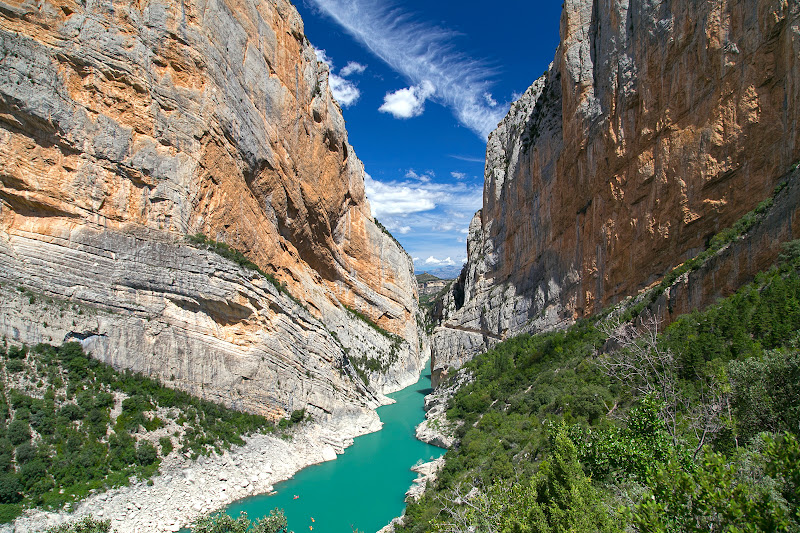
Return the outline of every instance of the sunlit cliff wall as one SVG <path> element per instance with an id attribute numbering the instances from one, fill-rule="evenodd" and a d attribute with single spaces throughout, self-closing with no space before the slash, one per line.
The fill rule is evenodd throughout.
<path id="1" fill-rule="evenodd" d="M 784 0 L 668 0 L 663 2 L 616 0 L 565 0 L 561 22 L 561 42 L 550 68 L 514 105 L 488 141 L 483 208 L 472 221 L 468 243 L 468 262 L 454 291 L 445 298 L 442 323 L 433 336 L 434 365 L 439 371 L 455 366 L 506 336 L 561 327 L 649 286 L 674 267 L 703 250 L 709 238 L 772 195 L 773 189 L 800 155 L 800 3 Z M 707 295 L 692 305 L 706 305 L 732 287 L 693 289 Z M 746 279 L 770 258 L 737 266 L 736 280 Z M 694 280 L 696 284 L 712 283 L 708 277 Z M 790 231 L 781 233 L 783 238 L 800 237 Z M 777 245 L 766 255 L 777 256 Z"/>
<path id="2" fill-rule="evenodd" d="M 338 406 L 375 404 L 375 392 L 391 391 L 417 379 L 425 347 L 418 334 L 416 288 L 410 257 L 374 224 L 365 195 L 363 166 L 348 143 L 342 112 L 329 91 L 327 67 L 317 61 L 296 9 L 286 0 L 111 1 L 107 0 L 10 0 L 0 3 L 0 280 L 3 290 L 0 333 L 15 341 L 56 343 L 78 338 L 99 358 L 160 377 L 171 384 L 231 404 L 278 415 L 306 405 L 328 413 Z M 241 252 L 286 287 L 283 293 L 252 271 L 241 269 L 210 252 L 190 247 L 185 236 L 200 232 Z M 388 369 L 371 376 L 372 393 L 353 375 L 352 358 L 380 359 Z M 397 338 L 381 333 L 344 308 L 357 310 Z"/>

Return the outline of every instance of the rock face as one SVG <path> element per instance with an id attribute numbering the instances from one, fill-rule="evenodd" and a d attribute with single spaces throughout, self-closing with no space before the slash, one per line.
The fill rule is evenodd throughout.
<path id="1" fill-rule="evenodd" d="M 513 106 L 488 142 L 483 209 L 472 220 L 468 243 L 468 264 L 444 304 L 442 326 L 433 334 L 434 376 L 509 335 L 560 327 L 641 290 L 704 248 L 707 240 L 771 195 L 774 187 L 800 155 L 800 3 L 783 0 L 671 0 L 660 2 L 565 0 L 561 23 L 561 42 L 551 67 Z"/>
<path id="2" fill-rule="evenodd" d="M 416 438 L 424 442 L 447 449 L 451 449 L 457 443 L 456 432 L 462 421 L 448 421 L 446 414 L 448 404 L 460 388 L 470 383 L 473 375 L 465 370 L 461 370 L 451 377 L 446 384 L 441 384 L 430 394 L 426 395 L 424 406 L 426 413 L 426 419 L 417 426 L 415 430 Z"/>
<path id="3" fill-rule="evenodd" d="M 327 67 L 317 61 L 298 14 L 288 0 L 93 1 L 89 2 L 9 0 L 0 4 L 0 279 L 4 292 L 0 334 L 19 342 L 81 340 L 96 356 L 115 365 L 140 370 L 202 396 L 277 415 L 306 406 L 326 414 L 341 406 L 375 404 L 378 393 L 395 390 L 415 380 L 426 356 L 417 328 L 416 284 L 409 256 L 374 224 L 364 192 L 363 166 L 349 145 L 340 108 L 329 92 Z M 284 286 L 281 292 L 255 271 L 242 269 L 210 252 L 190 247 L 184 237 L 200 232 L 241 252 Z M 387 369 L 374 377 L 370 393 L 359 380 L 350 359 L 381 359 Z M 373 328 L 344 307 L 360 312 L 381 327 Z"/>

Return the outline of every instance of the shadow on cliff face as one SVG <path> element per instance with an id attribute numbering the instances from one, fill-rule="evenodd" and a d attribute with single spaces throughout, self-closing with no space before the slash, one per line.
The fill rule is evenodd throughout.
<path id="1" fill-rule="evenodd" d="M 453 283 L 452 288 L 453 298 L 456 310 L 460 310 L 463 306 L 465 302 L 465 288 L 468 266 L 465 262 L 458 277 Z"/>

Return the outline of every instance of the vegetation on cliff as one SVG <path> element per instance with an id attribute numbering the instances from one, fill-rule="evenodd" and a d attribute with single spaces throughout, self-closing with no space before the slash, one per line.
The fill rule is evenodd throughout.
<path id="1" fill-rule="evenodd" d="M 661 332 L 658 321 L 637 309 L 635 321 L 625 309 L 579 322 L 565 331 L 509 339 L 465 365 L 475 379 L 456 393 L 449 406 L 448 418 L 459 422 L 460 446 L 449 451 L 438 481 L 417 504 L 409 504 L 404 531 L 465 531 L 472 527 L 488 531 L 603 531 L 607 530 L 670 531 L 793 531 L 800 525 L 800 450 L 797 421 L 800 411 L 800 241 L 787 244 L 781 262 L 730 297 L 709 308 L 682 316 Z"/>
<path id="2" fill-rule="evenodd" d="M 263 270 L 240 251 L 230 246 L 226 243 L 213 240 L 202 233 L 197 233 L 186 237 L 187 241 L 193 245 L 199 248 L 211 251 L 232 262 L 243 268 L 257 272 L 281 292 L 289 297 L 299 305 L 304 306 L 304 304 L 294 297 L 288 290 L 285 284 L 279 282 L 273 275 L 269 274 Z"/>
<path id="3" fill-rule="evenodd" d="M 88 495 L 90 491 L 126 484 L 133 478 L 146 479 L 158 471 L 161 456 L 176 451 L 195 457 L 244 443 L 242 436 L 252 432 L 273 429 L 272 423 L 262 416 L 239 412 L 164 386 L 155 380 L 127 371 L 121 372 L 86 355 L 79 343 L 69 342 L 58 347 L 40 344 L 31 349 L 25 346 L 9 346 L 4 342 L 0 349 L 0 510 L 2 521 L 12 520 L 25 507 L 57 508 Z"/>

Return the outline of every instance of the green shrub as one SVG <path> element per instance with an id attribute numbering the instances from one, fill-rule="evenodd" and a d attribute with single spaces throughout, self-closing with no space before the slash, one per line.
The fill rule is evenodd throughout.
<path id="1" fill-rule="evenodd" d="M 16 373 L 20 372 L 24 369 L 25 365 L 21 360 L 15 359 L 8 359 L 5 364 L 6 370 L 10 373 Z"/>
<path id="2" fill-rule="evenodd" d="M 109 533 L 113 531 L 110 525 L 110 520 L 100 521 L 90 517 L 85 517 L 77 521 L 71 523 L 53 527 L 47 530 L 46 533 Z"/>
<path id="3" fill-rule="evenodd" d="M 652 495 L 629 511 L 632 521 L 640 531 L 671 531 L 703 533 L 713 531 L 787 532 L 796 530 L 789 527 L 788 514 L 779 503 L 771 499 L 768 493 L 761 488 L 742 482 L 735 466 L 730 464 L 721 454 L 707 453 L 699 463 L 688 469 L 675 461 L 671 461 L 655 473 L 652 480 Z"/>
<path id="4" fill-rule="evenodd" d="M 23 394 L 16 390 L 11 390 L 9 397 L 10 402 L 11 406 L 15 409 L 28 408 L 28 409 L 32 406 L 33 400 L 30 396 Z"/>
<path id="5" fill-rule="evenodd" d="M 774 479 L 780 481 L 780 489 L 796 524 L 800 524 L 800 443 L 796 435 L 786 432 L 776 439 L 765 438 L 766 449 L 765 454 L 768 460 L 766 464 L 766 473 Z"/>
<path id="6" fill-rule="evenodd" d="M 10 504 L 0 503 L 0 523 L 8 523 L 12 521 L 22 514 L 23 510 L 23 506 L 18 503 L 14 504 Z"/>
<path id="7" fill-rule="evenodd" d="M 139 465 L 148 466 L 156 462 L 158 458 L 157 452 L 154 446 L 148 441 L 144 440 L 136 447 L 136 460 Z"/>
<path id="8" fill-rule="evenodd" d="M 37 457 L 38 451 L 36 447 L 29 442 L 25 442 L 16 448 L 15 456 L 17 464 L 24 464 L 32 460 Z"/>
<path id="9" fill-rule="evenodd" d="M 760 433 L 766 431 L 776 433 L 795 430 L 800 419 L 800 353 L 796 351 L 788 352 L 777 350 L 760 357 L 753 357 L 740 361 L 731 361 L 729 368 L 729 375 L 731 382 L 731 395 L 730 402 L 737 421 L 736 432 L 743 442 L 748 442 Z"/>
<path id="10" fill-rule="evenodd" d="M 8 438 L 12 445 L 17 446 L 25 442 L 28 442 L 31 438 L 30 426 L 26 421 L 15 419 L 8 426 L 7 434 Z"/>
<path id="11" fill-rule="evenodd" d="M 30 424 L 37 432 L 45 436 L 49 436 L 54 433 L 56 420 L 55 412 L 49 407 L 44 407 L 31 414 Z"/>
<path id="12" fill-rule="evenodd" d="M 28 348 L 25 344 L 21 346 L 12 346 L 8 347 L 7 352 L 7 357 L 10 359 L 23 359 L 27 356 Z"/>
<path id="13" fill-rule="evenodd" d="M 548 459 L 542 463 L 540 470 L 528 480 L 494 482 L 486 491 L 470 490 L 468 494 L 460 494 L 466 490 L 458 489 L 442 498 L 449 502 L 433 522 L 433 532 L 452 532 L 454 524 L 469 524 L 469 531 L 484 531 L 543 533 L 568 532 L 580 533 L 615 532 L 620 530 L 603 504 L 596 490 L 581 469 L 575 446 L 562 428 L 555 437 L 552 453 Z"/>
<path id="14" fill-rule="evenodd" d="M 301 409 L 293 411 L 290 417 L 290 421 L 292 424 L 296 424 L 302 421 L 305 417 L 305 409 Z"/>
<path id="15" fill-rule="evenodd" d="M 20 476 L 25 486 L 26 490 L 31 488 L 38 483 L 47 477 L 47 466 L 43 460 L 39 458 L 35 458 L 20 466 Z"/>
<path id="16" fill-rule="evenodd" d="M 11 503 L 16 503 L 22 500 L 22 488 L 17 475 L 4 472 L 0 474 L 0 503 L 8 504 Z"/>
<path id="17" fill-rule="evenodd" d="M 159 442 L 161 449 L 162 456 L 166 456 L 170 454 L 173 450 L 173 444 L 171 438 L 165 436 L 159 438 Z"/>
<path id="18" fill-rule="evenodd" d="M 222 513 L 211 516 L 202 517 L 194 522 L 191 528 L 192 533 L 286 533 L 288 525 L 284 514 L 282 510 L 274 509 L 268 515 L 252 523 L 247 517 L 245 512 L 240 513 L 239 517 L 235 519 L 226 514 Z"/>
<path id="19" fill-rule="evenodd" d="M 72 421 L 82 420 L 86 414 L 81 407 L 75 404 L 67 403 L 59 410 L 58 415 Z"/>

